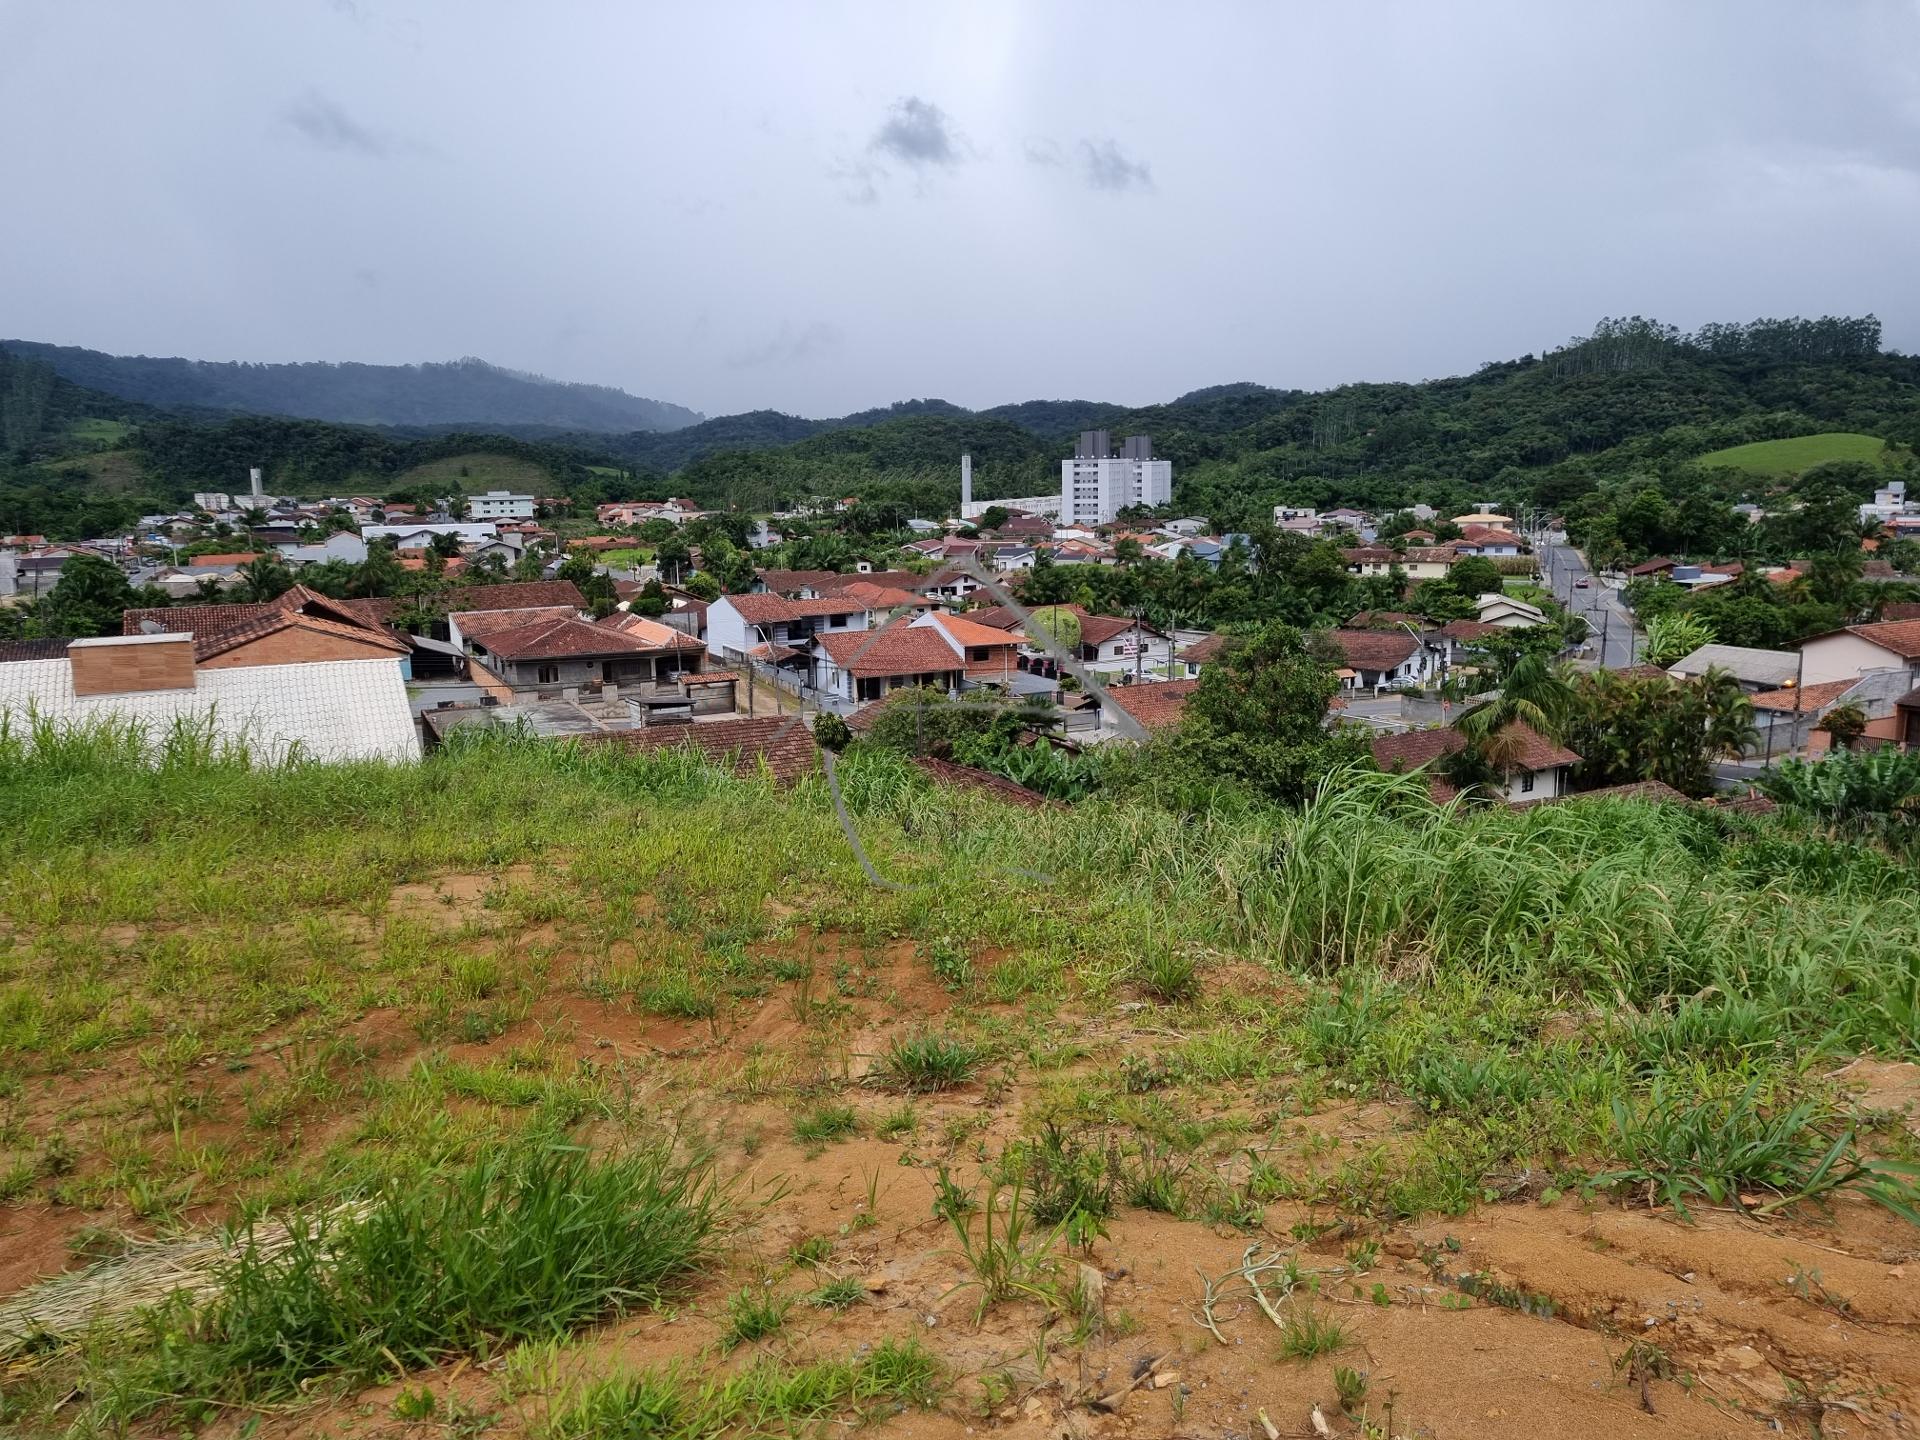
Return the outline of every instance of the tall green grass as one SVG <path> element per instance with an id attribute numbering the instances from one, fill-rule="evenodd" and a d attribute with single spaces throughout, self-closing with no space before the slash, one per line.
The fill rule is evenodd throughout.
<path id="1" fill-rule="evenodd" d="M 916 1339 L 884 1341 L 851 1360 L 794 1364 L 766 1358 L 735 1374 L 694 1378 L 677 1368 L 623 1374 L 588 1384 L 553 1410 L 543 1431 L 544 1440 L 705 1440 L 724 1435 L 758 1436 L 800 1433 L 848 1410 L 861 1419 L 910 1406 L 930 1406 L 939 1394 L 940 1374 L 935 1358 Z"/>
<path id="2" fill-rule="evenodd" d="M 237 1257 L 219 1274 L 219 1297 L 195 1317 L 164 1313 L 154 1320 L 149 1367 L 124 1388 L 125 1406 L 133 1415 L 176 1404 L 190 1417 L 222 1403 L 295 1395 L 314 1377 L 334 1376 L 355 1385 L 458 1355 L 485 1357 L 515 1342 L 557 1337 L 626 1309 L 655 1304 L 709 1260 L 720 1204 L 707 1170 L 652 1149 L 617 1158 L 595 1158 L 571 1146 L 497 1155 L 449 1175 L 425 1175 L 385 1187 L 359 1216 L 294 1222 L 289 1249 L 265 1259 L 243 1238 Z"/>

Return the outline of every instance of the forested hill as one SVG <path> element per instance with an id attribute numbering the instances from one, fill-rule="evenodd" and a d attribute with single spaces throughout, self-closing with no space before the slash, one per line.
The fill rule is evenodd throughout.
<path id="1" fill-rule="evenodd" d="M 1920 441 L 1920 358 L 1881 350 L 1879 322 L 1870 317 L 1710 325 L 1690 334 L 1638 317 L 1608 321 L 1547 354 L 1489 363 L 1469 375 L 1412 383 L 1359 383 L 1307 394 L 1243 382 L 1194 391 L 1162 406 L 1132 408 L 1082 401 L 1030 402 L 971 413 L 940 402 L 916 402 L 915 412 L 869 424 L 797 421 L 769 414 L 721 418 L 669 437 L 602 437 L 602 445 L 638 471 L 669 472 L 675 463 L 654 449 L 668 442 L 704 451 L 658 483 L 712 504 L 761 509 L 808 494 L 874 494 L 888 487 L 908 507 L 931 512 L 957 496 L 957 458 L 964 449 L 974 454 L 976 498 L 1030 494 L 1058 487 L 1058 463 L 1078 429 L 1100 425 L 1119 435 L 1143 430 L 1175 465 L 1175 505 L 1240 529 L 1281 503 L 1389 508 L 1421 500 L 1438 505 L 1481 500 L 1562 510 L 1606 487 L 1643 482 L 1678 494 L 1701 482 L 1705 456 L 1752 442 L 1844 431 L 1888 442 L 1885 457 L 1904 463 Z M 1744 482 L 1724 470 L 1712 484 L 1726 492 Z"/>
<path id="2" fill-rule="evenodd" d="M 164 409 L 280 415 L 355 424 L 478 428 L 534 426 L 584 432 L 660 432 L 698 423 L 704 417 L 684 407 L 628 394 L 612 387 L 562 382 L 498 367 L 476 359 L 402 366 L 319 362 L 272 364 L 199 361 L 177 358 L 115 356 L 93 350 L 18 340 L 2 340 L 0 347 L 49 366 L 63 379 L 106 394 Z"/>

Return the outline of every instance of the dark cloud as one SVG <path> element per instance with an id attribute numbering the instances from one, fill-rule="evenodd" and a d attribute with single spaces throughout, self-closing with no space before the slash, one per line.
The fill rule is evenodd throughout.
<path id="1" fill-rule="evenodd" d="M 950 119 L 938 105 L 912 95 L 898 100 L 870 143 L 871 150 L 894 158 L 916 168 L 934 166 L 951 169 L 963 161 L 961 140 Z"/>
<path id="2" fill-rule="evenodd" d="M 833 352 L 841 346 L 844 337 L 838 327 L 828 321 L 816 320 L 796 331 L 789 322 L 783 322 L 777 335 L 761 346 L 729 354 L 724 361 L 730 369 L 746 369 L 773 366 L 791 366 Z"/>
<path id="3" fill-rule="evenodd" d="M 1083 140 L 1080 145 L 1083 174 L 1088 184 L 1096 190 L 1123 191 L 1133 189 L 1152 190 L 1153 180 L 1149 166 L 1126 155 L 1115 141 L 1111 138 L 1099 141 Z"/>
<path id="4" fill-rule="evenodd" d="M 317 91 L 310 91 L 282 111 L 283 121 L 305 139 L 321 148 L 371 157 L 382 157 L 390 151 L 390 143 L 385 137 L 356 121 L 337 104 Z"/>

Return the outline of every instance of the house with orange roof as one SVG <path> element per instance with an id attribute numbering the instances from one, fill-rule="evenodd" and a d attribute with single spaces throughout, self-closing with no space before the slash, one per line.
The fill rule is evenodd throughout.
<path id="1" fill-rule="evenodd" d="M 1037 676 L 1030 682 L 1023 681 L 1016 685 L 1016 678 L 1024 675 L 1027 668 L 1022 656 L 1024 636 L 1017 631 L 1009 631 L 981 624 L 965 617 L 933 610 L 910 621 L 910 627 L 926 629 L 938 634 L 949 644 L 965 667 L 967 679 L 972 684 L 994 683 L 1009 689 L 1051 691 L 1058 686 L 1053 682 L 1042 682 Z"/>
<path id="2" fill-rule="evenodd" d="M 957 691 L 965 684 L 967 663 L 946 636 L 913 622 L 896 621 L 883 628 L 864 632 L 818 633 L 811 640 L 814 686 L 825 694 L 843 702 L 860 703 L 879 699 L 896 689 L 925 685 L 943 691 Z"/>

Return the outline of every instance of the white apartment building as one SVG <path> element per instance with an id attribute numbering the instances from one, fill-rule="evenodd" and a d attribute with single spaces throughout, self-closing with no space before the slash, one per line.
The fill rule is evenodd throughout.
<path id="1" fill-rule="evenodd" d="M 469 515 L 472 520 L 531 519 L 535 517 L 535 497 L 502 490 L 491 490 L 468 498 Z"/>
<path id="2" fill-rule="evenodd" d="M 1121 509 L 1131 506 L 1162 506 L 1171 502 L 1172 474 L 1171 461 L 1153 458 L 1149 436 L 1126 437 L 1116 455 L 1107 430 L 1081 432 L 1074 457 L 1062 462 L 1060 517 L 1063 524 L 1102 524 L 1114 520 Z"/>

